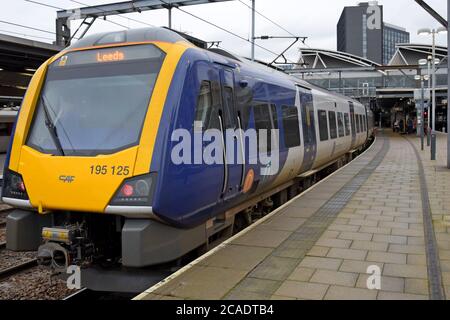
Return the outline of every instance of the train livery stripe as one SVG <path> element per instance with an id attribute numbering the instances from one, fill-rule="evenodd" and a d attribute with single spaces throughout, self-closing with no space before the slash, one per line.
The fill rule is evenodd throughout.
<path id="1" fill-rule="evenodd" d="M 158 46 L 167 53 L 155 86 L 150 102 L 149 107 L 143 127 L 139 149 L 136 159 L 134 171 L 134 175 L 136 175 L 148 173 L 157 137 L 160 121 L 172 79 L 178 64 L 183 54 L 190 46 L 180 42 L 175 44 L 170 44 L 159 43 Z"/>

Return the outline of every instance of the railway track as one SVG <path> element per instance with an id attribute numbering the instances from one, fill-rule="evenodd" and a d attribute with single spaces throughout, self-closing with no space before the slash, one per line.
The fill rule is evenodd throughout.
<path id="1" fill-rule="evenodd" d="M 29 269 L 38 265 L 37 263 L 37 259 L 31 259 L 26 261 L 0 270 L 0 281 L 1 281 L 14 275 Z"/>

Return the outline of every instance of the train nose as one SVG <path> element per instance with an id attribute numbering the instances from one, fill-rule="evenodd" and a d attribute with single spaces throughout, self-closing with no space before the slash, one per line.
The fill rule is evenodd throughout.
<path id="1" fill-rule="evenodd" d="M 49 242 L 42 245 L 38 248 L 37 259 L 38 265 L 49 266 L 58 272 L 65 272 L 69 264 L 69 256 L 68 252 L 65 248 L 60 245 L 56 243 Z"/>

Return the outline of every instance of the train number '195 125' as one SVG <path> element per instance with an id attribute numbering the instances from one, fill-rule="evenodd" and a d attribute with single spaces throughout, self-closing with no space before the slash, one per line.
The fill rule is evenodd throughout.
<path id="1" fill-rule="evenodd" d="M 116 166 L 100 165 L 91 165 L 90 168 L 90 174 L 95 175 L 121 175 L 125 176 L 129 175 L 130 171 L 129 166 L 124 166 L 120 165 Z"/>

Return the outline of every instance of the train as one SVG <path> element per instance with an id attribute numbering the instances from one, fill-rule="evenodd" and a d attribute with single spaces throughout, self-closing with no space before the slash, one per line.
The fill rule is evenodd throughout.
<path id="1" fill-rule="evenodd" d="M 198 249 L 212 247 L 217 240 L 235 233 L 262 215 L 267 209 L 284 203 L 295 195 L 301 179 L 366 146 L 374 135 L 373 115 L 370 109 L 356 100 L 325 90 L 275 68 L 237 56 L 218 48 L 207 49 L 196 46 L 174 31 L 163 28 L 147 28 L 103 33 L 86 36 L 46 61 L 32 77 L 17 118 L 4 167 L 2 201 L 16 208 L 7 216 L 7 246 L 11 251 L 38 250 L 38 262 L 63 275 L 71 265 L 79 266 L 86 276 L 82 286 L 99 290 L 113 287 L 112 283 L 124 283 L 119 275 L 175 262 Z M 105 279 L 106 270 L 116 270 L 115 276 Z"/>

